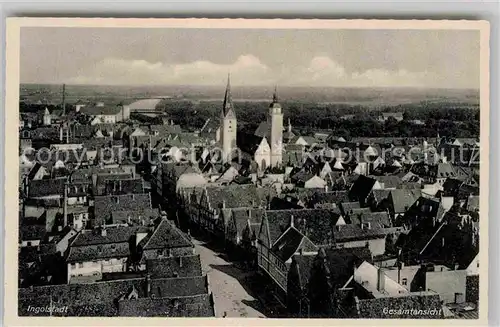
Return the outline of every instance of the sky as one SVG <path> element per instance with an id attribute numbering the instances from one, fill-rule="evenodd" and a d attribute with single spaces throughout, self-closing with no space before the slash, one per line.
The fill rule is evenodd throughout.
<path id="1" fill-rule="evenodd" d="M 441 30 L 309 30 L 246 29 L 100 28 L 23 27 L 21 31 L 21 56 L 20 73 L 22 83 L 129 85 L 223 85 L 230 72 L 232 85 L 263 86 L 377 87 L 460 88 L 479 88 L 480 73 L 479 54 L 479 31 Z"/>

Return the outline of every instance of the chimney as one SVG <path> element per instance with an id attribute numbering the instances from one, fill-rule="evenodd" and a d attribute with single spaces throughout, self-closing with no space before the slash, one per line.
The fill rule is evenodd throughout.
<path id="1" fill-rule="evenodd" d="M 67 85 L 63 84 L 62 91 L 62 103 L 63 115 L 66 115 L 66 86 Z"/>
<path id="2" fill-rule="evenodd" d="M 382 267 L 379 267 L 377 271 L 377 289 L 379 292 L 383 292 L 385 288 L 385 275 Z"/>
<path id="3" fill-rule="evenodd" d="M 60 225 L 58 225 L 58 232 L 61 232 L 63 227 Z"/>
<path id="4" fill-rule="evenodd" d="M 294 217 L 292 214 L 290 217 L 290 227 L 294 227 Z"/>
<path id="5" fill-rule="evenodd" d="M 61 125 L 59 128 L 59 139 L 62 143 L 63 139 L 63 129 Z"/>
<path id="6" fill-rule="evenodd" d="M 151 292 L 151 276 L 152 275 L 148 274 L 146 276 L 146 297 L 150 297 L 152 295 Z"/>
<path id="7" fill-rule="evenodd" d="M 179 267 L 181 267 L 182 269 L 183 265 L 182 256 L 179 256 Z"/>
<path id="8" fill-rule="evenodd" d="M 101 236 L 106 237 L 107 235 L 107 231 L 105 227 L 102 227 L 101 232 Z"/>
<path id="9" fill-rule="evenodd" d="M 325 185 L 325 193 L 328 193 L 329 190 L 328 185 Z"/>
<path id="10" fill-rule="evenodd" d="M 191 236 L 190 229 L 187 230 L 187 235 L 190 240 L 191 238 Z"/>
<path id="11" fill-rule="evenodd" d="M 223 199 L 222 206 L 223 209 L 227 208 L 226 207 L 226 203 L 225 199 Z"/>
<path id="12" fill-rule="evenodd" d="M 65 182 L 64 189 L 64 195 L 63 202 L 64 200 L 63 207 L 63 223 L 64 227 L 68 225 L 67 213 L 68 211 L 67 205 L 68 199 L 68 182 Z"/>

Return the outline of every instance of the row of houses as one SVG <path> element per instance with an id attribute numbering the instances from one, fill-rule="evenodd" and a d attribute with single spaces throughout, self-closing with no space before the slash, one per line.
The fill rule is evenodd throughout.
<path id="1" fill-rule="evenodd" d="M 399 165 L 389 173 L 385 168 L 388 158 L 366 162 L 365 169 L 359 169 L 360 162 L 299 160 L 281 173 L 266 172 L 262 174 L 250 174 L 235 163 L 208 172 L 191 163 L 172 163 L 156 167 L 152 181 L 153 189 L 166 207 L 175 207 L 180 225 L 191 230 L 200 230 L 223 243 L 229 252 L 238 251 L 238 258 L 249 258 L 256 266 L 256 270 L 269 277 L 275 296 L 292 311 L 303 316 L 381 317 L 381 313 L 375 313 L 372 307 L 391 303 L 410 308 L 417 302 L 422 310 L 431 308 L 436 317 L 457 317 L 477 314 L 477 265 L 478 248 L 479 186 L 475 168 L 455 165 L 444 158 L 437 158 L 437 163 L 427 162 L 424 155 L 409 163 L 399 159 Z M 317 273 L 319 257 L 351 257 L 354 262 L 334 287 L 323 284 L 310 290 L 309 278 Z M 316 299 L 321 289 L 329 289 L 336 304 L 321 308 L 328 297 Z M 410 277 L 400 277 L 411 271 L 418 271 L 429 279 L 421 278 L 414 282 Z M 365 145 L 363 149 L 377 156 L 376 145 Z M 308 158 L 314 157 L 315 148 L 306 148 Z M 435 279 L 440 286 L 449 282 L 451 286 L 438 288 L 432 283 Z M 323 275 L 329 270 L 323 269 L 322 280 L 329 279 Z M 306 267 L 300 267 L 301 262 L 307 262 Z M 293 295 L 298 287 L 300 295 Z M 458 253 L 468 254 L 459 258 Z"/>
<path id="2" fill-rule="evenodd" d="M 47 128 L 61 132 L 44 134 L 49 145 L 49 151 L 34 150 L 30 153 L 23 153 L 20 158 L 22 170 L 20 177 L 18 315 L 23 316 L 55 316 L 104 317 L 123 316 L 168 317 L 212 317 L 216 315 L 215 305 L 208 277 L 202 272 L 200 256 L 196 252 L 189 233 L 182 232 L 169 217 L 154 204 L 147 179 L 128 158 L 129 151 L 122 144 L 130 138 L 126 132 L 120 134 L 120 129 L 129 130 L 129 125 L 72 124 Z M 33 307 L 66 308 L 62 310 L 33 311 Z M 28 130 L 27 141 L 41 130 Z M 155 128 L 148 125 L 148 133 L 153 136 Z"/>

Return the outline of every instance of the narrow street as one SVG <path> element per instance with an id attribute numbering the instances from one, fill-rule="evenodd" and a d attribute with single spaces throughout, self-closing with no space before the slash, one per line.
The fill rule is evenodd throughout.
<path id="1" fill-rule="evenodd" d="M 240 317 L 265 318 L 260 302 L 251 295 L 248 286 L 248 278 L 252 276 L 252 272 L 247 272 L 239 268 L 234 264 L 226 260 L 225 254 L 212 248 L 212 244 L 193 238 L 197 253 L 200 253 L 203 273 L 208 275 L 211 290 L 214 296 L 216 313 L 216 317 L 223 317 L 226 313 L 226 316 L 232 318 Z"/>

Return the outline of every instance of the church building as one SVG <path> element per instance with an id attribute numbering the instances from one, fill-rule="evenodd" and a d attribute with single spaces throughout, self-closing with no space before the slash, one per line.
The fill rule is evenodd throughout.
<path id="1" fill-rule="evenodd" d="M 217 132 L 217 141 L 221 144 L 222 157 L 224 163 L 230 162 L 235 159 L 237 154 L 241 155 L 243 161 L 257 166 L 259 170 L 264 170 L 270 167 L 281 167 L 283 158 L 283 115 L 282 108 L 279 102 L 276 88 L 273 95 L 273 99 L 269 107 L 268 115 L 266 121 L 262 122 L 253 134 L 242 133 L 237 131 L 237 120 L 232 98 L 230 80 L 229 75 L 225 93 L 222 111 L 221 111 L 219 128 Z"/>
<path id="2" fill-rule="evenodd" d="M 242 135 L 242 141 L 238 140 L 238 145 L 241 150 L 249 155 L 251 158 L 257 165 L 260 170 L 264 170 L 269 167 L 279 167 L 282 165 L 283 155 L 283 111 L 278 99 L 277 89 L 274 90 L 273 99 L 269 107 L 267 119 L 260 124 L 253 135 Z"/>
<path id="3" fill-rule="evenodd" d="M 233 153 L 237 148 L 236 140 L 237 138 L 237 121 L 232 100 L 231 90 L 230 85 L 230 77 L 228 76 L 227 86 L 226 88 L 222 111 L 221 110 L 220 125 L 220 134 L 219 138 L 222 148 L 222 157 L 224 163 L 230 162 L 233 158 Z"/>

